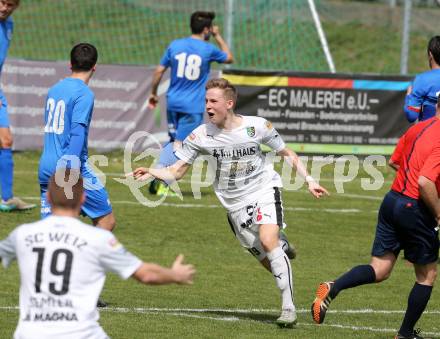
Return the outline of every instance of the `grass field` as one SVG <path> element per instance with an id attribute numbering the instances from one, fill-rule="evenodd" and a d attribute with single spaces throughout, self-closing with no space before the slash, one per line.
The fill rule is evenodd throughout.
<path id="1" fill-rule="evenodd" d="M 194 285 L 150 287 L 139 284 L 133 280 L 123 281 L 113 275 L 108 276 L 102 296 L 109 303 L 109 307 L 101 311 L 101 325 L 112 338 L 381 338 L 392 338 L 402 319 L 408 293 L 414 282 L 412 269 L 402 260 L 398 261 L 393 276 L 387 281 L 377 286 L 365 286 L 342 292 L 333 303 L 324 325 L 318 326 L 312 322 L 309 310 L 318 282 L 336 277 L 355 265 L 368 262 L 371 243 L 373 238 L 377 209 L 384 194 L 388 189 L 394 173 L 387 169 L 382 169 L 385 179 L 385 185 L 378 191 L 365 191 L 361 189 L 360 178 L 369 176 L 363 173 L 350 183 L 345 184 L 345 194 L 336 194 L 332 166 L 323 167 L 322 182 L 333 194 L 324 200 L 316 201 L 304 189 L 283 194 L 288 236 L 298 249 L 298 258 L 292 262 L 294 274 L 296 304 L 299 311 L 299 323 L 296 329 L 279 329 L 274 322 L 279 312 L 280 299 L 272 277 L 258 265 L 254 258 L 240 247 L 230 231 L 225 215 L 211 188 L 204 189 L 202 199 L 196 200 L 192 197 L 188 176 L 181 186 L 185 199 L 169 198 L 160 207 L 148 208 L 137 203 L 127 187 L 114 181 L 115 174 L 123 172 L 122 155 L 116 152 L 109 155 L 109 166 L 101 169 L 108 174 L 107 187 L 110 194 L 118 224 L 115 233 L 128 249 L 146 260 L 168 265 L 178 253 L 184 253 L 188 262 L 194 263 L 198 271 Z M 17 321 L 19 279 L 16 263 L 8 270 L 0 269 L 0 338 L 11 338 Z M 39 188 L 37 182 L 38 154 L 33 152 L 15 154 L 15 194 L 38 202 Z M 440 326 L 437 322 L 440 311 L 439 290 L 435 288 L 427 310 L 418 325 L 431 337 L 440 337 Z M 5 237 L 16 225 L 38 219 L 39 210 L 23 213 L 0 214 L 0 238 Z"/>

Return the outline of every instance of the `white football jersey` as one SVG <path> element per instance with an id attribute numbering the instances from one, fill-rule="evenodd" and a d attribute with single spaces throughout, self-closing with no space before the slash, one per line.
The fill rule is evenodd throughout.
<path id="1" fill-rule="evenodd" d="M 20 296 L 20 312 L 18 325 L 14 335 L 14 339 L 52 338 L 75 339 L 98 339 L 109 338 L 98 324 L 99 315 L 96 305 L 105 281 L 106 271 L 117 273 L 123 280 L 128 278 L 141 266 L 142 261 L 124 249 L 111 232 L 85 224 L 73 217 L 51 216 L 40 221 L 19 226 L 4 240 L 0 242 L 0 256 L 6 268 L 13 259 L 17 259 L 21 276 Z"/>
<path id="2" fill-rule="evenodd" d="M 262 152 L 260 145 L 266 145 L 277 152 L 285 148 L 285 144 L 270 122 L 261 117 L 247 116 L 242 116 L 242 125 L 234 130 L 226 130 L 220 129 L 211 123 L 204 124 L 195 129 L 184 141 L 182 148 L 176 151 L 176 156 L 187 163 L 192 164 L 197 156 L 202 155 L 209 156 L 215 166 L 215 180 L 213 185 L 216 195 L 224 207 L 230 211 L 238 210 L 259 199 L 262 191 L 269 187 L 282 187 L 281 179 L 278 173 L 274 171 L 272 159 Z"/>

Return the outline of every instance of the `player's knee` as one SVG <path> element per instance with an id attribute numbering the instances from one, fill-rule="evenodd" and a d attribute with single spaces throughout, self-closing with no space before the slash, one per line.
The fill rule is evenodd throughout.
<path id="1" fill-rule="evenodd" d="M 270 251 L 277 247 L 279 245 L 278 238 L 272 235 L 273 234 L 269 234 L 265 233 L 267 234 L 260 234 L 260 240 L 261 244 L 265 251 L 269 252 Z"/>
<path id="2" fill-rule="evenodd" d="M 428 285 L 433 286 L 437 278 L 437 270 L 429 272 L 428 276 L 427 277 L 427 283 Z"/>
<path id="3" fill-rule="evenodd" d="M 386 267 L 374 267 L 373 265 L 374 272 L 375 270 L 375 275 L 376 279 L 375 282 L 378 283 L 388 279 L 389 278 L 391 274 L 391 270 Z"/>
<path id="4" fill-rule="evenodd" d="M 427 270 L 423 272 L 417 272 L 416 275 L 416 279 L 417 283 L 430 286 L 433 286 L 437 278 L 437 270 L 436 268 L 432 268 L 434 269 Z"/>

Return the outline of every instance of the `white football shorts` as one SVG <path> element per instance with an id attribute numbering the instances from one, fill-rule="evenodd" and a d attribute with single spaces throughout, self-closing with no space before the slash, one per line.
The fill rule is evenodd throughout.
<path id="1" fill-rule="evenodd" d="M 275 187 L 263 193 L 258 201 L 239 210 L 230 212 L 227 215 L 230 226 L 236 237 L 239 241 L 241 246 L 245 248 L 260 261 L 264 259 L 267 255 L 261 244 L 259 236 L 259 225 L 266 224 L 276 224 L 283 230 L 286 226 L 284 222 L 283 211 L 280 188 Z"/>

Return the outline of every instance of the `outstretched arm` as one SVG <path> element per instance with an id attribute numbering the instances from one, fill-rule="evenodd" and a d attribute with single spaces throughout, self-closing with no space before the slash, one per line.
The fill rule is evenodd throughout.
<path id="1" fill-rule="evenodd" d="M 132 277 L 145 284 L 158 285 L 168 284 L 172 283 L 183 284 L 192 284 L 194 275 L 196 271 L 193 265 L 183 263 L 184 257 L 183 255 L 179 255 L 175 260 L 171 268 L 167 268 L 153 263 L 143 263 L 134 273 Z"/>
<path id="2" fill-rule="evenodd" d="M 167 182 L 171 182 L 179 180 L 183 177 L 190 167 L 191 165 L 181 160 L 179 160 L 172 165 L 168 167 L 160 168 L 149 168 L 141 167 L 137 168 L 131 173 L 127 174 L 127 176 L 133 176 L 135 180 L 144 181 L 151 177 L 153 177 Z"/>
<path id="3" fill-rule="evenodd" d="M 286 147 L 277 153 L 277 154 L 283 157 L 291 167 L 296 168 L 297 172 L 302 176 L 303 176 L 308 184 L 308 188 L 310 193 L 317 198 L 319 198 L 325 194 L 329 195 L 328 191 L 317 183 L 313 178 L 313 177 L 309 175 L 306 168 L 298 156 L 295 152 Z"/>

